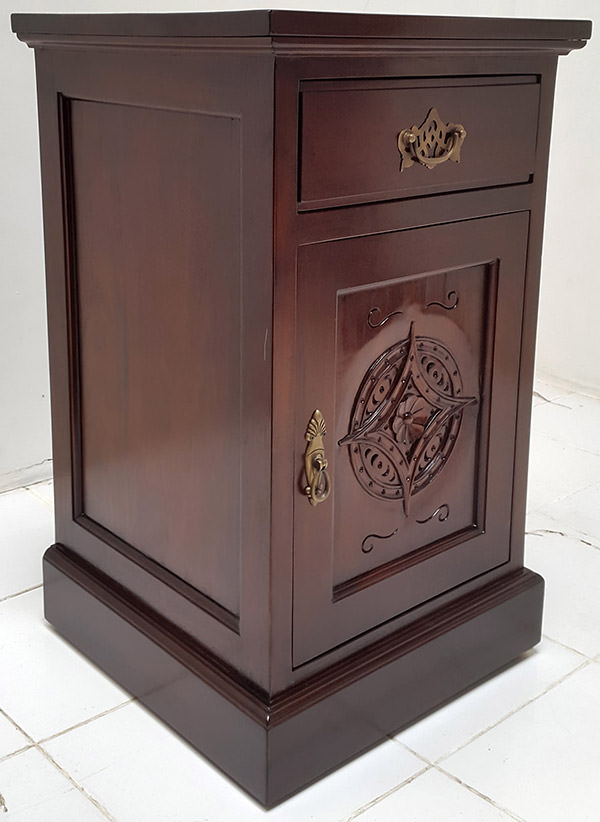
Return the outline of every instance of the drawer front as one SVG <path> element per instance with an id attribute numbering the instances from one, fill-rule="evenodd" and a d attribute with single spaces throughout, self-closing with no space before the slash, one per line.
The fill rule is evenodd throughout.
<path id="1" fill-rule="evenodd" d="M 299 474 L 310 445 L 312 466 L 320 455 L 326 471 L 314 483 L 314 498 L 299 484 L 294 497 L 294 661 L 296 666 L 502 564 L 509 561 L 514 442 L 528 214 L 522 213 L 308 245 L 299 248 L 297 312 L 299 346 L 296 357 L 296 462 Z"/>
<path id="2" fill-rule="evenodd" d="M 456 190 L 528 182 L 534 170 L 539 100 L 539 84 L 534 76 L 508 78 L 477 78 L 417 81 L 359 81 L 305 82 L 301 88 L 301 101 L 299 210 L 307 210 L 361 202 L 386 200 Z M 403 131 L 402 146 L 410 142 L 409 131 L 417 138 L 406 150 L 412 152 L 418 147 L 434 164 L 403 159 L 397 143 Z M 466 133 L 463 139 L 453 126 L 462 126 Z"/>

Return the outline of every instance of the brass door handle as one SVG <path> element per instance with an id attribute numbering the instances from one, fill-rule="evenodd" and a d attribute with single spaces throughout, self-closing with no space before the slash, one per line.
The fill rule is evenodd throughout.
<path id="1" fill-rule="evenodd" d="M 401 166 L 399 170 L 403 171 L 416 163 L 431 169 L 449 160 L 460 163 L 460 150 L 467 133 L 463 125 L 451 123 L 443 123 L 436 109 L 432 108 L 419 128 L 414 125 L 410 128 L 403 129 L 398 136 L 398 149 L 401 155 Z"/>
<path id="2" fill-rule="evenodd" d="M 331 489 L 329 477 L 327 472 L 328 462 L 325 456 L 323 438 L 326 434 L 326 425 L 322 414 L 317 408 L 313 413 L 306 430 L 305 437 L 307 441 L 304 457 L 304 463 L 306 479 L 306 484 L 304 491 L 311 505 L 315 506 L 327 499 Z"/>

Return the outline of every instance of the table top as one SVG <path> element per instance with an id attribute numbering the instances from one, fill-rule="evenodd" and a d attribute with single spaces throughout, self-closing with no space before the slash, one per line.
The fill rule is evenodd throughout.
<path id="1" fill-rule="evenodd" d="M 591 22 L 583 20 L 559 20 L 539 19 L 420 16 L 276 10 L 253 10 L 230 12 L 122 14 L 12 14 L 12 30 L 22 39 L 27 40 L 29 35 L 156 37 L 275 37 L 367 38 L 411 40 L 500 40 L 569 41 L 571 48 L 577 48 L 577 41 L 585 41 L 591 36 Z"/>

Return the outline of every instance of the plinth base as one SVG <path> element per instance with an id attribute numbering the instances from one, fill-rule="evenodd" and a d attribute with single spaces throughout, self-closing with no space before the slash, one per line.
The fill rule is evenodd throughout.
<path id="1" fill-rule="evenodd" d="M 45 616 L 56 630 L 266 807 L 273 806 L 311 782 L 374 745 L 498 669 L 540 641 L 544 582 L 540 576 L 526 569 L 514 572 L 444 607 L 279 694 L 270 697 L 142 603 L 130 599 L 126 592 L 62 546 L 53 544 L 44 556 Z"/>

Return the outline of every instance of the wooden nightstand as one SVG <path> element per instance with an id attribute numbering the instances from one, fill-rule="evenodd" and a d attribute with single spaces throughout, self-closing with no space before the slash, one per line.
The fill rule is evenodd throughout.
<path id="1" fill-rule="evenodd" d="M 526 476 L 542 225 L 556 57 L 583 46 L 591 31 L 589 22 L 440 18 L 259 11 L 176 15 L 14 15 L 13 29 L 37 54 L 51 362 L 57 538 L 44 557 L 46 617 L 60 632 L 263 803 L 270 806 L 512 660 L 539 640 L 544 581 L 522 566 Z"/>

